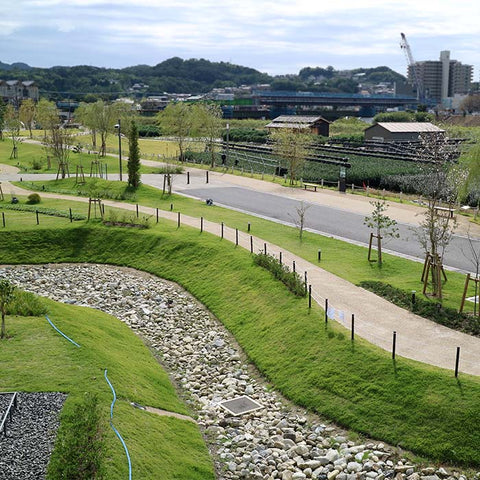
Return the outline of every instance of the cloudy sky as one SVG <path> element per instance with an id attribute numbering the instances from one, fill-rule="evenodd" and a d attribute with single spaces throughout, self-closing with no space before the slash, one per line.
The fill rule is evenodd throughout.
<path id="1" fill-rule="evenodd" d="M 2 6 L 0 20 L 0 61 L 5 63 L 24 62 L 32 66 L 47 67 L 58 65 L 88 65 L 117 68 L 140 64 L 154 65 L 173 56 L 185 58 L 204 58 L 214 61 L 224 61 L 251 67 L 272 74 L 296 73 L 304 66 L 332 66 L 337 69 L 345 69 L 386 65 L 401 73 L 406 74 L 406 58 L 400 47 L 400 31 L 405 33 L 412 49 L 415 60 L 437 60 L 440 50 L 451 50 L 451 58 L 474 66 L 474 81 L 480 78 L 480 2 L 476 0 L 382 0 L 182 0 L 176 1 L 152 0 L 0 0 Z"/>

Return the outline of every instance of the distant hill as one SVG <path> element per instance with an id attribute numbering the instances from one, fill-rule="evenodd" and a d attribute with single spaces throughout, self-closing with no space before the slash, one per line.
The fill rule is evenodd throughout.
<path id="1" fill-rule="evenodd" d="M 11 64 L 7 64 L 0 61 L 0 70 L 6 71 L 17 70 L 29 70 L 33 68 L 27 64 L 19 62 Z"/>
<path id="2" fill-rule="evenodd" d="M 34 80 L 39 86 L 41 95 L 55 99 L 68 98 L 80 100 L 88 100 L 101 95 L 107 98 L 114 98 L 133 93 L 140 97 L 147 95 L 167 93 L 204 93 L 218 87 L 237 87 L 241 85 L 270 84 L 272 90 L 283 90 L 356 93 L 361 78 L 362 83 L 369 82 L 374 83 L 400 81 L 405 78 L 387 67 L 379 67 L 371 69 L 359 69 L 348 71 L 338 71 L 333 68 L 309 67 L 303 68 L 298 75 L 280 75 L 274 77 L 251 68 L 232 64 L 227 62 L 213 62 L 203 59 L 192 59 L 184 60 L 178 57 L 173 57 L 154 66 L 138 65 L 120 69 L 116 69 L 87 66 L 57 66 L 49 68 L 36 68 L 22 63 L 6 64 L 0 62 L 0 79 L 9 79 Z"/>

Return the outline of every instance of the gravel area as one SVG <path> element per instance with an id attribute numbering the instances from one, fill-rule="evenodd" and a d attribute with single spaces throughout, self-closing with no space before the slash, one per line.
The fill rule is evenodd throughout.
<path id="1" fill-rule="evenodd" d="M 49 266 L 17 266 L 0 268 L 0 276 L 6 276 L 23 288 L 65 303 L 94 307 L 111 314 L 126 323 L 154 349 L 194 413 L 198 423 L 203 432 L 215 464 L 218 479 L 298 480 L 308 478 L 326 480 L 443 480 L 466 480 L 467 476 L 461 472 L 434 466 L 415 465 L 402 456 L 395 448 L 378 441 L 351 441 L 344 430 L 292 405 L 271 389 L 246 360 L 244 354 L 224 326 L 190 295 L 178 286 L 147 274 L 129 269 L 97 265 L 53 265 Z M 221 407 L 220 402 L 248 395 L 264 408 L 239 416 L 233 416 Z"/>
<path id="2" fill-rule="evenodd" d="M 8 420 L 7 429 L 7 437 L 0 433 L 0 480 L 40 480 L 45 478 L 46 470 L 58 427 L 58 414 L 63 406 L 66 395 L 59 393 L 19 393 L 17 399 L 17 406 L 13 413 L 12 420 Z M 10 402 L 11 396 L 5 395 L 0 395 L 0 399 L 3 406 L 6 396 Z"/>

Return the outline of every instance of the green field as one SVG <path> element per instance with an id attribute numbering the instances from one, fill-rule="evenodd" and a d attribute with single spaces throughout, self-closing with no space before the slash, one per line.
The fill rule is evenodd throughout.
<path id="1" fill-rule="evenodd" d="M 49 155 L 41 144 L 23 142 L 18 147 L 18 159 L 11 159 L 12 144 L 10 140 L 0 141 L 0 164 L 3 164 L 17 167 L 20 172 L 37 173 L 58 173 L 58 163 L 53 159 L 50 160 L 50 167 L 47 158 Z M 101 162 L 102 172 L 113 173 L 119 173 L 119 164 L 118 157 L 113 156 L 99 157 L 95 154 L 81 153 L 72 153 L 69 156 L 69 172 L 71 176 L 75 177 L 77 173 L 83 170 L 85 176 L 89 176 L 91 172 L 98 172 L 100 167 L 91 162 Z M 161 169 L 154 167 L 148 167 L 142 164 L 141 169 L 141 173 L 159 173 Z M 125 175 L 127 171 L 127 162 L 124 158 L 122 164 L 122 169 Z"/>
<path id="2" fill-rule="evenodd" d="M 322 310 L 316 306 L 309 312 L 305 299 L 298 299 L 267 272 L 253 264 L 250 253 L 235 248 L 231 243 L 184 226 L 179 229 L 172 222 L 162 221 L 149 230 L 131 230 L 78 222 L 77 227 L 33 228 L 29 231 L 0 232 L 0 263 L 84 262 L 107 263 L 134 267 L 180 283 L 210 309 L 236 337 L 248 356 L 271 383 L 297 404 L 320 413 L 357 432 L 386 441 L 434 459 L 474 466 L 480 465 L 480 432 L 477 427 L 480 417 L 480 380 L 463 374 L 458 381 L 452 373 L 402 358 L 393 363 L 388 353 L 359 339 L 352 345 L 347 331 L 333 322 L 324 327 Z M 388 258 L 386 264 L 392 262 L 390 274 L 395 274 L 394 259 Z M 328 257 L 334 256 L 327 244 Z M 261 227 L 253 223 L 254 233 Z M 292 234 L 290 241 L 298 243 Z"/>

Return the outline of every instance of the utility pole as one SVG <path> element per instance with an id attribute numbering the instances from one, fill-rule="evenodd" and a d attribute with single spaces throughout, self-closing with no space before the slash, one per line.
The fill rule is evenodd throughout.
<path id="1" fill-rule="evenodd" d="M 119 152 L 119 178 L 121 182 L 122 180 L 122 165 L 121 146 L 121 119 L 118 119 L 118 124 L 115 125 L 115 128 L 118 129 Z"/>

